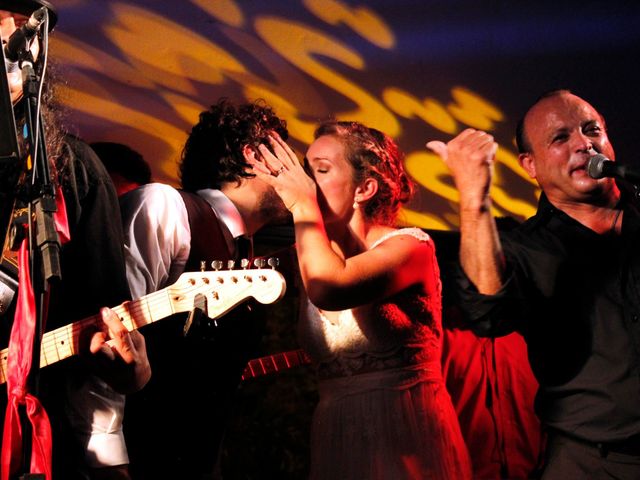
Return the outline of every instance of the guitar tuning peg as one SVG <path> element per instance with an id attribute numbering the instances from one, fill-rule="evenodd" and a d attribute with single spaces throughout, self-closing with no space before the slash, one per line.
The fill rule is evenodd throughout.
<path id="1" fill-rule="evenodd" d="M 257 258 L 255 259 L 254 260 L 254 266 L 260 269 L 263 269 L 266 265 L 267 261 L 263 258 Z"/>
<path id="2" fill-rule="evenodd" d="M 200 260 L 200 271 L 203 272 L 206 270 L 206 263 L 203 259 L 201 262 Z"/>
<path id="3" fill-rule="evenodd" d="M 219 260 L 215 260 L 211 262 L 211 267 L 216 271 L 218 271 L 222 269 L 224 265 L 224 262 Z"/>
<path id="4" fill-rule="evenodd" d="M 244 258 L 243 258 L 240 263 L 240 265 L 242 269 L 246 269 L 250 266 L 250 262 L 248 259 Z"/>
<path id="5" fill-rule="evenodd" d="M 228 260 L 227 263 L 227 269 L 229 270 L 233 270 L 235 266 L 235 261 L 233 260 Z"/>
<path id="6" fill-rule="evenodd" d="M 276 257 L 271 257 L 267 260 L 267 264 L 273 269 L 274 269 L 279 266 L 279 259 Z"/>

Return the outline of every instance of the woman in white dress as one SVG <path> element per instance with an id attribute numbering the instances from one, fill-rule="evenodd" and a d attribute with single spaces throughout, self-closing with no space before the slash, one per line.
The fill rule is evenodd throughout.
<path id="1" fill-rule="evenodd" d="M 411 197 L 412 185 L 403 168 L 402 155 L 394 141 L 380 132 L 355 122 L 328 122 L 320 126 L 308 151 L 304 169 L 289 146 L 274 134 L 270 149 L 261 144 L 259 151 L 267 160 L 270 170 L 263 169 L 256 174 L 276 190 L 293 216 L 300 272 L 309 301 L 307 311 L 300 325 L 300 342 L 317 366 L 320 400 L 313 417 L 311 447 L 311 479 L 465 479 L 471 476 L 470 463 L 451 402 L 443 382 L 440 365 L 441 345 L 441 287 L 433 244 L 429 236 L 417 228 L 395 229 L 395 222 L 400 206 Z"/>

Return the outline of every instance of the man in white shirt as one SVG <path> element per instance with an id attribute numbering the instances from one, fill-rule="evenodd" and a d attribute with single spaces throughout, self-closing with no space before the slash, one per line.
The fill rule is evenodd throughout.
<path id="1" fill-rule="evenodd" d="M 235 257 L 237 238 L 249 238 L 264 225 L 286 222 L 289 216 L 288 212 L 272 188 L 252 173 L 255 164 L 265 164 L 256 146 L 269 143 L 270 131 L 287 136 L 285 123 L 276 116 L 270 107 L 260 103 L 235 106 L 225 99 L 201 114 L 185 145 L 180 168 L 183 192 L 158 183 L 146 185 L 122 197 L 128 281 L 134 298 L 171 285 L 183 272 L 198 269 L 201 260 L 227 260 Z M 234 391 L 239 382 L 243 368 L 260 338 L 262 319 L 246 309 L 239 308 L 219 320 L 219 328 L 206 324 L 186 338 L 181 334 L 186 316 L 160 322 L 144 330 L 154 377 L 142 392 L 128 399 L 125 426 L 133 475 L 137 478 L 213 478 L 219 450 Z"/>

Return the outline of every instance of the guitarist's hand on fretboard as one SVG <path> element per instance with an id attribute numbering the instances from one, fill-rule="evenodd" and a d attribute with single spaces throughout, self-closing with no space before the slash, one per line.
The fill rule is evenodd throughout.
<path id="1" fill-rule="evenodd" d="M 113 310 L 106 308 L 101 309 L 102 329 L 95 332 L 89 340 L 89 350 L 94 356 L 94 363 L 97 369 L 97 373 L 116 391 L 123 394 L 129 394 L 140 390 L 146 385 L 151 376 L 151 369 L 147 355 L 144 336 L 136 330 L 130 332 Z"/>

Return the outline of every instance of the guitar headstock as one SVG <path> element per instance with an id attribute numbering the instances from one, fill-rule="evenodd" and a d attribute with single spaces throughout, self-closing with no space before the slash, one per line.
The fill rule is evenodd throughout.
<path id="1" fill-rule="evenodd" d="M 225 270 L 186 272 L 182 274 L 176 282 L 167 289 L 174 312 L 193 311 L 195 298 L 199 294 L 205 297 L 206 303 L 205 314 L 211 318 L 217 318 L 249 298 L 254 298 L 261 303 L 266 304 L 274 303 L 282 297 L 286 290 L 286 282 L 281 273 L 272 269 L 243 269 L 239 270 Z"/>

